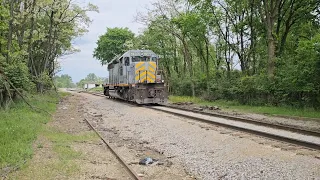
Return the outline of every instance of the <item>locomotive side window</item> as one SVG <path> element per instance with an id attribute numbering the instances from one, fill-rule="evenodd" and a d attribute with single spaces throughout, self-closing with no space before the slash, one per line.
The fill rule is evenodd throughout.
<path id="1" fill-rule="evenodd" d="M 123 65 L 123 57 L 122 57 L 119 59 L 121 65 L 122 63 Z"/>
<path id="2" fill-rule="evenodd" d="M 152 57 L 152 61 L 156 62 L 157 60 L 157 58 L 156 57 Z"/>
<path id="3" fill-rule="evenodd" d="M 125 66 L 129 66 L 130 65 L 130 61 L 129 57 L 125 57 Z"/>

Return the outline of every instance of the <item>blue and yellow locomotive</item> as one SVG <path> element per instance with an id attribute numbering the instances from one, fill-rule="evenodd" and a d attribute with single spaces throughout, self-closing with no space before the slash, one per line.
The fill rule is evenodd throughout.
<path id="1" fill-rule="evenodd" d="M 162 72 L 158 67 L 159 58 L 153 51 L 149 50 L 129 50 L 121 56 L 116 57 L 108 64 L 109 78 L 109 83 L 104 85 L 104 93 L 106 96 L 123 99 L 129 101 L 133 101 L 139 104 L 164 104 L 167 102 L 168 96 L 163 77 Z"/>

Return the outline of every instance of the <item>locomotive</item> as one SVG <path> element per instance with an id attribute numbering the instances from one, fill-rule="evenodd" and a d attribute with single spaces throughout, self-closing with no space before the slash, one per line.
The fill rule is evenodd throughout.
<path id="1" fill-rule="evenodd" d="M 163 104 L 167 103 L 168 98 L 168 94 L 166 89 L 163 76 L 162 71 L 158 69 L 159 56 L 150 50 L 130 50 L 121 55 L 114 58 L 108 63 L 109 79 L 109 83 L 104 85 L 104 95 L 113 98 L 117 98 L 122 99 L 128 101 L 136 102 L 138 104 Z"/>

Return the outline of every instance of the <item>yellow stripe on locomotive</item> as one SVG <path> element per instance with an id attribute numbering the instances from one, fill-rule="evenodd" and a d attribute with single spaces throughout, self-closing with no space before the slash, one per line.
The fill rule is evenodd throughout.
<path id="1" fill-rule="evenodd" d="M 135 80 L 142 83 L 142 82 L 151 83 L 155 83 L 156 81 L 156 63 L 154 62 L 140 62 L 135 65 Z"/>

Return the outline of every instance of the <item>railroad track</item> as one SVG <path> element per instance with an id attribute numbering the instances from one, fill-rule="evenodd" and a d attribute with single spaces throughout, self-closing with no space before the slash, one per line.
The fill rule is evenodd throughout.
<path id="1" fill-rule="evenodd" d="M 128 164 L 126 164 L 124 160 L 121 157 L 111 146 L 108 142 L 94 127 L 85 117 L 85 121 L 88 125 L 99 137 L 103 142 L 110 150 L 122 165 L 123 166 L 124 166 L 129 175 L 135 180 L 140 180 L 139 176 L 130 168 Z"/>
<path id="2" fill-rule="evenodd" d="M 247 119 L 234 116 L 225 115 L 214 113 L 210 113 L 183 109 L 183 108 L 167 106 L 143 106 L 143 107 L 163 112 L 168 113 L 182 117 L 188 118 L 207 123 L 225 127 L 231 129 L 247 133 L 254 134 L 266 138 L 287 143 L 302 146 L 314 150 L 320 150 L 320 132 L 312 131 L 307 130 L 294 127 L 275 124 L 252 120 Z M 101 93 L 88 93 L 97 96 L 106 97 Z"/>
<path id="3" fill-rule="evenodd" d="M 182 110 L 192 112 L 201 114 L 206 115 L 222 118 L 224 118 L 232 120 L 259 125 L 260 125 L 273 128 L 285 130 L 299 133 L 307 135 L 320 137 L 320 132 L 315 131 L 311 130 L 308 130 L 292 126 L 287 126 L 279 124 L 275 124 L 268 122 L 260 121 L 252 119 L 248 119 L 231 115 L 228 115 L 211 112 L 207 112 L 189 109 L 181 108 L 182 107 L 165 106 L 174 109 Z"/>

